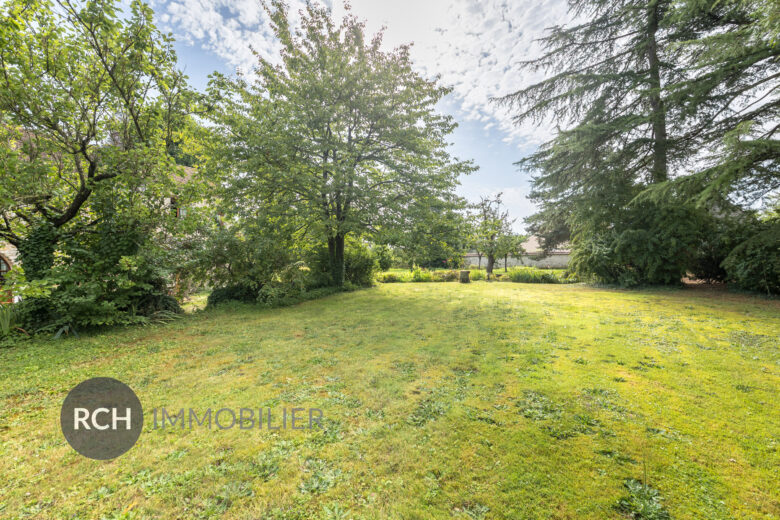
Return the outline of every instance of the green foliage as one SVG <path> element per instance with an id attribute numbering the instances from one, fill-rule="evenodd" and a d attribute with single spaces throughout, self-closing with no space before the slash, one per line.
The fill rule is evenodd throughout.
<path id="1" fill-rule="evenodd" d="M 506 276 L 510 281 L 518 283 L 544 283 L 549 284 L 572 283 L 576 283 L 576 278 L 565 274 L 550 270 L 546 270 L 533 267 L 515 267 L 509 269 Z"/>
<path id="2" fill-rule="evenodd" d="M 668 0 L 611 2 L 596 0 L 569 1 L 570 12 L 580 22 L 553 27 L 542 41 L 546 53 L 524 65 L 528 70 L 548 70 L 548 78 L 504 97 L 502 102 L 517 109 L 517 123 L 551 117 L 560 128 L 553 139 L 519 164 L 534 175 L 531 195 L 541 210 L 528 220 L 530 230 L 541 237 L 545 251 L 571 239 L 577 270 L 592 279 L 629 286 L 644 283 L 674 283 L 687 267 L 706 280 L 725 279 L 722 261 L 739 242 L 748 238 L 750 228 L 733 229 L 730 237 L 704 223 L 698 230 L 681 223 L 665 233 L 657 213 L 648 209 L 648 204 L 667 205 L 674 203 L 705 208 L 721 219 L 731 214 L 736 203 L 743 211 L 766 205 L 766 196 L 780 188 L 780 142 L 777 138 L 780 98 L 773 87 L 780 71 L 780 47 L 777 43 L 777 8 L 773 0 L 681 1 Z M 634 215 L 636 203 L 648 213 L 647 224 Z M 750 226 L 749 219 L 737 224 Z"/>
<path id="3" fill-rule="evenodd" d="M 729 281 L 733 282 L 739 287 L 746 290 L 763 292 L 769 294 L 780 294 L 780 221 L 770 221 L 763 224 L 758 232 L 734 248 L 722 263 Z"/>
<path id="4" fill-rule="evenodd" d="M 510 220 L 508 211 L 502 211 L 502 194 L 500 193 L 493 198 L 482 197 L 479 203 L 472 206 L 473 212 L 471 216 L 472 228 L 471 244 L 474 249 L 487 257 L 487 276 L 491 275 L 497 258 L 502 258 L 510 254 L 518 255 L 522 250 L 522 238 L 513 234 L 511 228 L 514 219 Z"/>
<path id="5" fill-rule="evenodd" d="M 28 280 L 37 280 L 45 277 L 48 273 L 54 263 L 54 251 L 58 240 L 57 231 L 54 226 L 48 223 L 43 223 L 29 231 L 28 235 L 19 244 L 18 250 L 20 255 L 20 260 L 24 267 L 24 271 Z"/>
<path id="6" fill-rule="evenodd" d="M 207 306 L 212 307 L 216 305 L 230 301 L 234 301 L 246 303 L 255 303 L 258 299 L 260 287 L 254 287 L 248 285 L 232 285 L 224 287 L 216 288 L 210 293 L 207 299 Z"/>
<path id="7" fill-rule="evenodd" d="M 387 245 L 380 245 L 372 247 L 372 253 L 376 259 L 379 270 L 383 271 L 387 271 L 393 265 L 394 259 L 392 251 Z"/>
<path id="8" fill-rule="evenodd" d="M 115 0 L 74 2 L 7 0 L 3 1 L 2 45 L 0 49 L 0 115 L 0 151 L 5 173 L 0 188 L 0 237 L 18 245 L 30 281 L 43 277 L 51 264 L 58 237 L 89 229 L 97 213 L 92 205 L 98 193 L 109 193 L 136 203 L 140 208 L 160 206 L 164 196 L 170 196 L 175 171 L 165 146 L 176 129 L 180 128 L 195 97 L 187 90 L 184 76 L 177 69 L 172 39 L 156 29 L 151 8 L 138 0 L 132 0 L 124 14 Z"/>
<path id="9" fill-rule="evenodd" d="M 371 249 L 364 244 L 355 241 L 348 244 L 345 253 L 345 280 L 350 283 L 356 286 L 365 287 L 371 286 L 378 268 L 377 260 Z"/>
<path id="10" fill-rule="evenodd" d="M 412 271 L 412 277 L 411 282 L 433 282 L 433 276 L 430 271 L 424 269 L 418 266 L 415 266 Z"/>
<path id="11" fill-rule="evenodd" d="M 395 283 L 403 281 L 399 276 L 393 273 L 383 273 L 378 276 L 377 281 L 381 283 Z"/>
<path id="12" fill-rule="evenodd" d="M 616 213 L 613 226 L 600 232 L 585 228 L 575 233 L 574 248 L 570 266 L 580 277 L 601 283 L 616 284 L 627 287 L 646 284 L 678 284 L 692 263 L 694 254 L 702 238 L 702 217 L 701 212 L 679 205 L 642 204 L 632 206 L 626 210 Z"/>
<path id="13" fill-rule="evenodd" d="M 146 322 L 160 313 L 177 313 L 182 311 L 175 299 L 168 295 L 166 279 L 167 274 L 152 255 L 152 247 L 143 250 L 148 232 L 134 220 L 119 222 L 107 214 L 89 233 L 61 240 L 55 263 L 40 281 L 51 289 L 39 297 L 26 298 L 18 304 L 19 320 L 23 328 L 32 331 L 56 331 L 66 326 L 76 329 Z"/>
<path id="14" fill-rule="evenodd" d="M 349 239 L 345 244 L 344 260 L 345 280 L 353 285 L 365 287 L 371 286 L 378 268 L 377 260 L 371 248 L 359 240 Z M 331 270 L 331 263 L 327 248 L 319 247 L 313 250 L 306 262 L 310 266 L 311 276 L 307 283 L 308 287 L 316 288 L 332 285 Z"/>
<path id="15" fill-rule="evenodd" d="M 15 326 L 16 313 L 13 304 L 0 304 L 0 338 L 10 335 Z"/>
<path id="16" fill-rule="evenodd" d="M 658 491 L 635 479 L 627 479 L 624 484 L 628 491 L 628 495 L 620 499 L 615 507 L 618 511 L 627 515 L 631 518 L 637 520 L 670 520 L 671 516 L 661 503 L 662 499 Z"/>
<path id="17" fill-rule="evenodd" d="M 302 13 L 300 31 L 293 31 L 285 3 L 276 0 L 263 4 L 281 48 L 280 65 L 260 56 L 255 78 L 251 80 L 214 75 L 209 87 L 215 106 L 210 113 L 213 125 L 204 131 L 202 154 L 206 170 L 228 188 L 225 198 L 233 202 L 235 214 L 248 213 L 258 208 L 295 227 L 297 240 L 328 245 L 331 285 L 342 285 L 345 280 L 345 239 L 382 229 L 389 235 L 395 230 L 409 230 L 418 213 L 412 206 L 425 208 L 452 197 L 458 174 L 472 170 L 470 165 L 452 158 L 447 149 L 447 138 L 456 125 L 434 107 L 450 91 L 422 77 L 412 67 L 408 45 L 388 52 L 383 49 L 381 34 L 373 38 L 365 36 L 364 25 L 351 15 L 335 22 L 327 9 L 308 2 Z M 365 284 L 369 279 L 361 275 L 352 283 Z"/>
<path id="18" fill-rule="evenodd" d="M 445 271 L 433 271 L 432 278 L 434 282 L 446 282 L 457 281 L 459 278 L 459 272 L 454 270 L 447 270 Z"/>

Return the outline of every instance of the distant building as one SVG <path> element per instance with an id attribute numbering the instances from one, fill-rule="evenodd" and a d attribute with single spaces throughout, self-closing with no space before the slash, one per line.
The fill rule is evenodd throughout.
<path id="1" fill-rule="evenodd" d="M 509 256 L 506 263 L 507 267 L 522 266 L 530 266 L 542 268 L 548 268 L 563 269 L 567 268 L 569 263 L 571 252 L 568 248 L 555 249 L 546 254 L 540 247 L 538 236 L 530 236 L 522 245 L 524 253 L 520 258 Z M 476 251 L 472 250 L 465 254 L 465 265 L 469 266 L 473 265 L 478 266 L 485 267 L 487 263 L 485 255 L 480 258 Z M 496 263 L 494 269 L 504 268 L 504 258 L 496 258 Z"/>

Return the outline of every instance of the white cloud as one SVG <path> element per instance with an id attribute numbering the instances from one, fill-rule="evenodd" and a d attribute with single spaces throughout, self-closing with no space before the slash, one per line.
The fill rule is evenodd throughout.
<path id="1" fill-rule="evenodd" d="M 353 0 L 353 12 L 360 18 L 366 20 L 368 30 L 373 33 L 386 25 L 385 44 L 390 47 L 413 42 L 412 57 L 418 70 L 426 76 L 440 76 L 442 83 L 453 87 L 454 104 L 459 118 L 497 126 L 504 134 L 507 142 L 519 145 L 537 144 L 551 137 L 552 125 L 537 127 L 530 125 L 515 127 L 508 112 L 490 102 L 490 98 L 508 94 L 543 77 L 519 71 L 519 62 L 539 56 L 541 50 L 535 40 L 544 34 L 544 28 L 567 21 L 566 0 L 521 1 L 517 0 Z M 163 26 L 185 41 L 198 43 L 234 66 L 249 70 L 256 64 L 250 46 L 266 58 L 276 58 L 279 50 L 258 0 L 174 0 L 154 7 Z M 306 3 L 302 0 L 292 0 L 291 13 L 296 13 Z M 344 12 L 339 0 L 334 3 L 334 14 L 339 18 Z"/>

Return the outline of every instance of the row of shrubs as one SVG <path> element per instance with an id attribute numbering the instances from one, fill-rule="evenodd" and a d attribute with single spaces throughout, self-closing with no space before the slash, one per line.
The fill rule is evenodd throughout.
<path id="1" fill-rule="evenodd" d="M 493 272 L 495 281 L 504 281 L 520 283 L 535 283 L 554 284 L 575 283 L 580 282 L 575 275 L 566 271 L 556 270 L 546 270 L 533 267 L 514 267 L 505 272 Z M 410 282 L 414 283 L 425 282 L 450 282 L 459 280 L 459 270 L 443 270 L 431 271 L 417 267 L 406 273 L 381 273 L 376 280 L 381 283 L 399 283 Z M 486 276 L 485 270 L 470 270 L 470 278 L 473 281 L 485 280 Z"/>
<path id="2" fill-rule="evenodd" d="M 207 300 L 207 306 L 211 307 L 228 302 L 256 303 L 269 307 L 278 307 L 290 305 L 344 291 L 349 291 L 372 285 L 374 278 L 380 267 L 387 266 L 380 253 L 357 241 L 350 241 L 345 251 L 344 263 L 345 283 L 340 287 L 333 287 L 329 269 L 327 249 L 318 247 L 302 260 L 290 264 L 266 276 L 261 280 L 250 277 L 242 277 L 229 284 L 213 289 Z"/>

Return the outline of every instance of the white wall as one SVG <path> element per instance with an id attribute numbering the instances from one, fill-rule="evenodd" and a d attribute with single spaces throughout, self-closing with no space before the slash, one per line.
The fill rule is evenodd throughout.
<path id="1" fill-rule="evenodd" d="M 563 269 L 567 268 L 570 258 L 570 254 L 565 254 L 555 253 L 541 259 L 536 259 L 539 258 L 525 255 L 520 258 L 509 257 L 507 263 L 507 267 L 522 266 L 527 266 L 543 268 L 548 268 Z M 471 265 L 479 265 L 479 258 L 475 255 L 467 254 L 465 258 L 465 264 L 467 267 Z M 504 269 L 504 258 L 497 258 L 494 269 Z M 484 269 L 487 263 L 487 258 L 483 255 L 481 263 L 481 267 Z"/>

